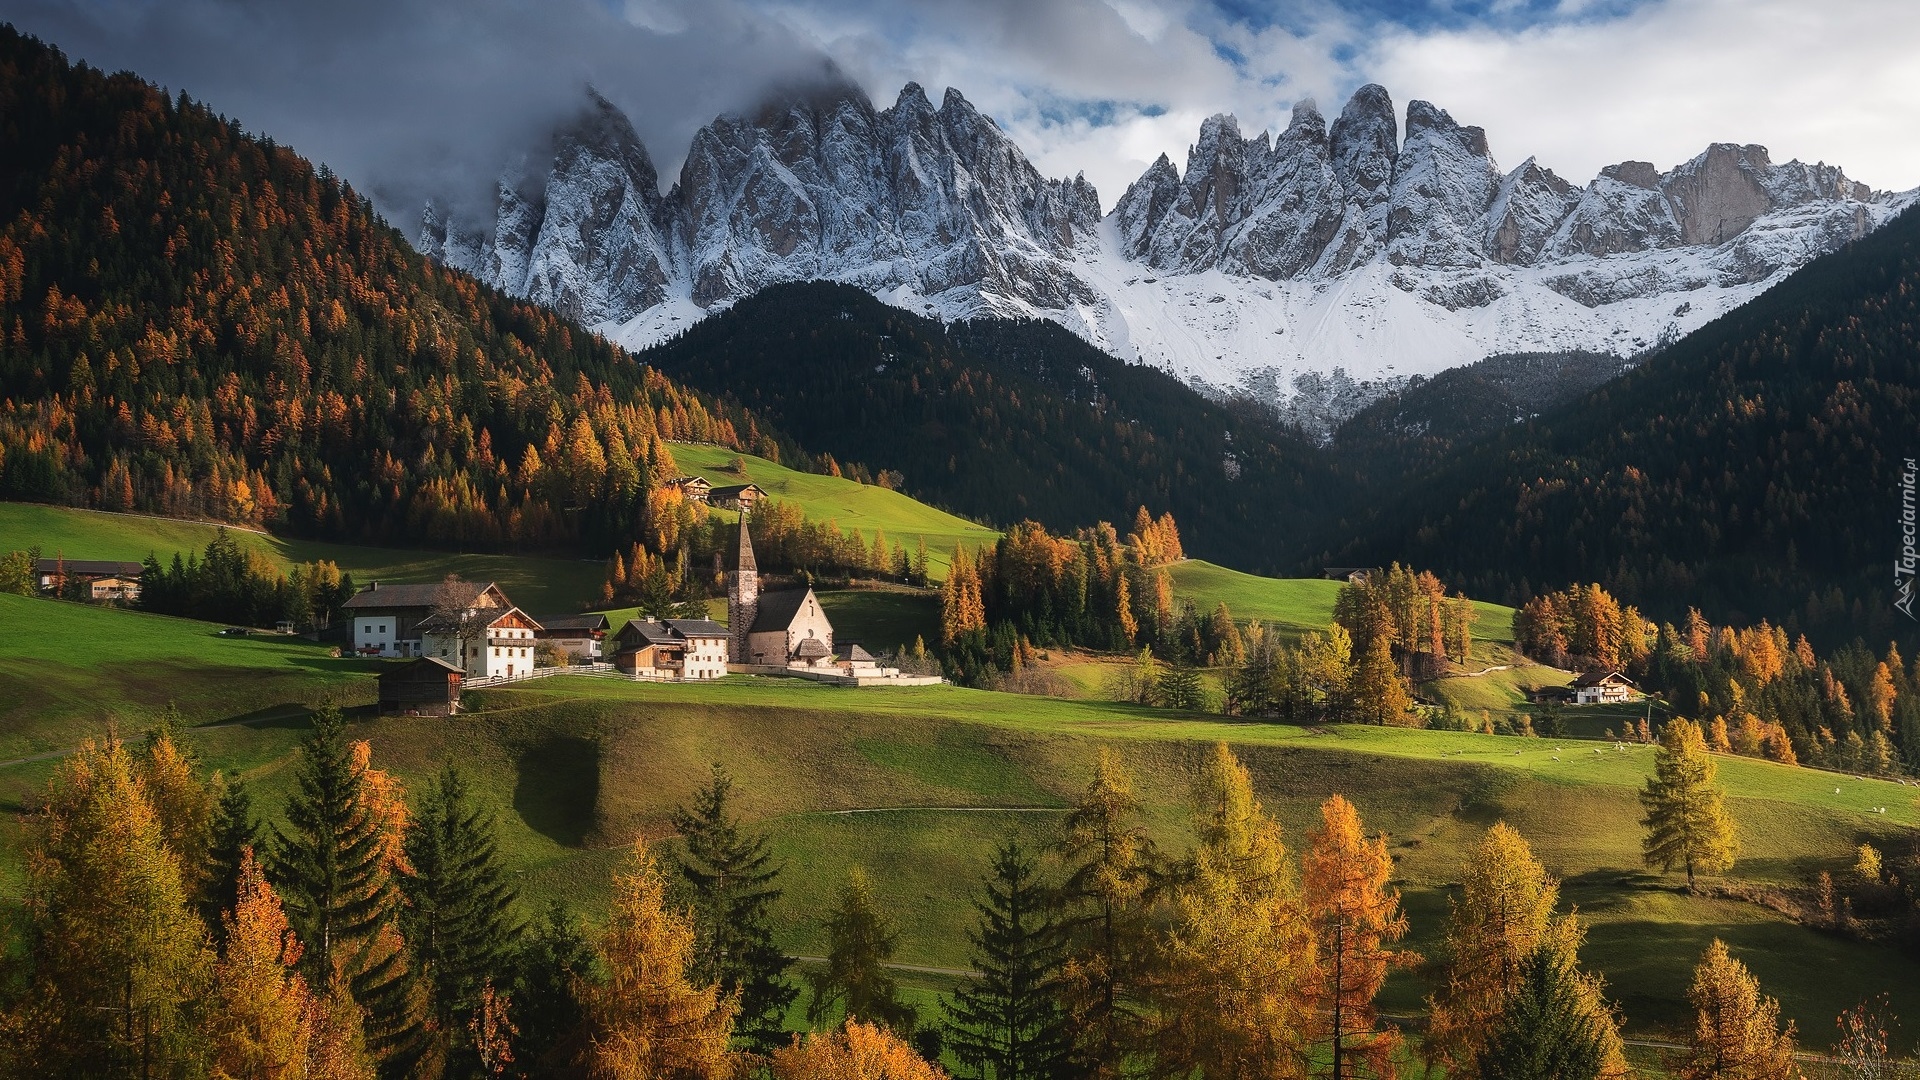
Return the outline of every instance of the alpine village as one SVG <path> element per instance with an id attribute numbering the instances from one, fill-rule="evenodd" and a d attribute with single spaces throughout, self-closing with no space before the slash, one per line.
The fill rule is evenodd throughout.
<path id="1" fill-rule="evenodd" d="M 1045 181 L 997 124 L 952 91 L 937 111 L 915 84 L 882 110 L 855 87 L 790 92 L 702 129 L 677 180 L 657 181 L 655 126 L 596 95 L 486 201 L 479 231 L 320 163 L 180 88 L 75 59 L 49 16 L 0 33 L 0 1078 L 863 1080 L 1558 1080 L 1920 1078 L 1920 629 L 1913 620 L 1915 431 L 1920 425 L 1920 219 L 1911 198 L 1729 143 L 1666 175 L 1629 161 L 1583 187 L 1493 168 L 1486 135 L 1430 105 L 1363 87 L 1331 127 L 1307 101 L 1276 141 L 1209 119 L 1183 173 L 1164 158 L 1107 213 L 1088 181 Z M 1630 257 L 1634 282 L 1743 249 L 1747 276 L 1660 297 L 1538 301 L 1538 318 L 1626 319 L 1617 350 L 1477 337 L 1479 353 L 1407 376 L 1204 379 L 1151 351 L 1261 294 L 1288 320 L 1300 282 L 1407 273 L 1381 318 L 1446 320 L 1500 308 L 1573 244 L 1588 287 Z M 1317 160 L 1333 204 L 1306 260 L 1278 269 L 1247 234 L 1195 237 L 1301 176 Z M 1484 224 L 1468 262 L 1437 271 L 1405 254 L 1429 185 L 1485 158 Z M 1591 240 L 1625 198 L 1677 231 Z M 1317 356 L 1294 328 L 1262 345 L 1297 367 Z M 1387 155 L 1371 175 L 1355 134 L 1378 120 Z M 1307 226 L 1267 216 L 1268 243 L 1308 243 Z M 862 153 L 874 202 L 832 172 Z M 1775 264 L 1765 238 L 1822 224 Z M 1546 231 L 1499 216 L 1530 197 Z M 1693 228 L 1703 199 L 1723 228 Z"/>

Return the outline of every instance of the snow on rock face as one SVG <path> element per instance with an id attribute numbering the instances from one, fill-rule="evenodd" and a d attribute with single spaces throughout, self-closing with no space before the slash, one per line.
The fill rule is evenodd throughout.
<path id="1" fill-rule="evenodd" d="M 1084 179 L 1044 179 L 1000 128 L 951 88 L 936 109 L 919 85 L 908 84 L 891 107 L 879 110 L 855 87 L 830 86 L 773 100 L 751 115 L 723 115 L 696 134 L 674 188 L 662 197 L 651 161 L 623 114 L 593 94 L 578 118 L 500 180 L 492 222 L 465 222 L 435 203 L 424 208 L 418 244 L 430 256 L 579 318 L 632 348 L 646 346 L 755 291 L 783 280 L 830 279 L 856 284 L 899 306 L 948 319 L 988 315 L 1050 318 L 1115 354 L 1209 384 L 1283 394 L 1335 372 L 1359 385 L 1441 370 L 1500 352 L 1578 350 L 1632 354 L 1690 331 L 1752 297 L 1793 269 L 1878 227 L 1920 195 L 1877 193 L 1828 164 L 1773 164 L 1765 147 L 1718 144 L 1664 174 L 1647 162 L 1623 161 L 1577 187 L 1530 158 L 1503 176 L 1485 134 L 1426 101 L 1409 103 L 1403 131 L 1384 87 L 1361 87 L 1329 127 L 1312 101 L 1298 102 L 1284 132 L 1247 137 L 1230 114 L 1206 119 L 1182 169 L 1162 154 L 1102 218 L 1098 195 Z"/>

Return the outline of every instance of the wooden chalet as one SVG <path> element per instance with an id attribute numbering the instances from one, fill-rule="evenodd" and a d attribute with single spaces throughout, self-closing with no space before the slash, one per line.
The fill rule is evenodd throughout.
<path id="1" fill-rule="evenodd" d="M 767 496 L 767 492 L 752 483 L 711 488 L 708 501 L 715 506 L 739 511 L 744 514 L 750 514 L 755 504 Z"/>
<path id="2" fill-rule="evenodd" d="M 380 712 L 384 715 L 451 716 L 458 712 L 463 672 L 459 667 L 437 657 L 420 657 L 387 668 L 376 676 Z"/>
<path id="3" fill-rule="evenodd" d="M 712 486 L 706 479 L 696 475 L 689 475 L 674 478 L 666 482 L 665 487 L 679 490 L 688 502 L 709 503 Z"/>
<path id="4" fill-rule="evenodd" d="M 1572 703 L 1578 705 L 1622 703 L 1632 700 L 1638 695 L 1638 688 L 1630 679 L 1617 670 L 1599 670 L 1583 674 L 1571 683 Z"/>

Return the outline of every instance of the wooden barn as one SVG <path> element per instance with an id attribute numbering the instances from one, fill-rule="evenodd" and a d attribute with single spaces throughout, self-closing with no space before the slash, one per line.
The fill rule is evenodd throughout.
<path id="1" fill-rule="evenodd" d="M 437 657 L 421 657 L 388 668 L 377 675 L 380 711 L 384 715 L 450 716 L 458 712 L 463 671 L 458 667 Z"/>

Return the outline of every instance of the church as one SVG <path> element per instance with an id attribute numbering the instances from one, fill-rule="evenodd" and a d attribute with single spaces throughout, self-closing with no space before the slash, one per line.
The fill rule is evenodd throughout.
<path id="1" fill-rule="evenodd" d="M 829 667 L 835 662 L 834 630 L 811 587 L 760 592 L 757 567 L 748 528 L 748 514 L 741 514 L 735 568 L 727 574 L 728 660 L 732 664 L 778 667 Z"/>

